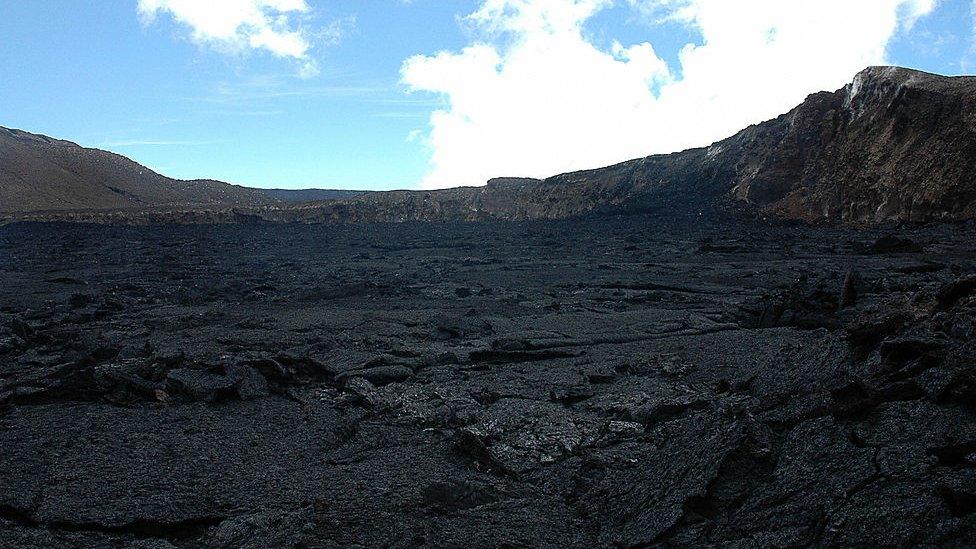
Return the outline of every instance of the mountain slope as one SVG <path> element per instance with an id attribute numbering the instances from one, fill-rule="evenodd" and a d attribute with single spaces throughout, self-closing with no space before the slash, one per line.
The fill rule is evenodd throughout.
<path id="1" fill-rule="evenodd" d="M 608 168 L 563 175 L 546 181 L 549 186 L 573 186 L 581 193 L 596 197 L 614 188 L 615 202 L 604 202 L 603 207 L 648 211 L 691 211 L 721 206 L 739 206 L 763 214 L 802 220 L 865 223 L 895 220 L 959 219 L 976 217 L 976 77 L 944 77 L 896 67 L 873 67 L 859 73 L 851 84 L 833 93 L 824 92 L 811 95 L 802 104 L 778 118 L 747 128 L 734 136 L 705 148 L 644 158 Z"/>
<path id="2" fill-rule="evenodd" d="M 604 168 L 564 174 L 543 180 L 517 180 L 519 184 L 490 183 L 487 187 L 418 192 L 373 193 L 350 200 L 302 206 L 299 218 L 323 221 L 356 221 L 447 220 L 560 218 L 596 212 L 663 212 L 694 215 L 706 210 L 737 208 L 759 214 L 811 221 L 870 223 L 893 220 L 964 219 L 976 217 L 976 77 L 942 77 L 898 67 L 873 67 L 859 73 L 851 84 L 837 91 L 816 93 L 787 114 L 744 130 L 709 147 L 643 158 Z"/>
<path id="3" fill-rule="evenodd" d="M 817 94 L 786 115 L 740 135 L 726 143 L 739 160 L 729 193 L 736 199 L 781 216 L 811 220 L 823 218 L 854 222 L 875 222 L 894 219 L 919 221 L 936 218 L 973 218 L 976 201 L 976 77 L 943 77 L 895 67 L 873 67 L 859 73 L 851 84 L 837 92 Z"/>
<path id="4" fill-rule="evenodd" d="M 257 190 L 209 180 L 183 181 L 170 179 L 119 155 L 95 149 L 83 148 L 73 143 L 17 130 L 0 128 L 0 212 L 30 212 L 60 210 L 85 210 L 150 208 L 164 206 L 251 206 L 273 202 L 271 198 Z"/>
<path id="5" fill-rule="evenodd" d="M 599 169 L 562 174 L 547 179 L 503 178 L 490 181 L 487 186 L 428 191 L 367 192 L 355 196 L 303 194 L 278 195 L 211 182 L 178 182 L 164 178 L 122 157 L 24 133 L 0 134 L 0 211 L 51 209 L 51 202 L 64 202 L 62 209 L 138 207 L 151 204 L 198 204 L 209 208 L 184 214 L 189 222 L 256 220 L 339 223 L 358 222 L 553 219 L 600 213 L 643 213 L 696 216 L 706 212 L 729 211 L 817 222 L 867 224 L 894 220 L 976 219 L 976 77 L 944 77 L 896 67 L 871 67 L 858 74 L 852 83 L 837 91 L 815 93 L 787 114 L 748 128 L 708 147 L 643 158 Z M 179 213 L 161 217 L 143 213 L 133 218 L 138 222 L 182 220 Z M 4 155 L 26 148 L 30 154 L 14 154 L 14 170 Z M 102 218 L 115 221 L 126 216 L 110 215 Z M 246 212 L 227 210 L 250 205 Z M 83 161 L 93 155 L 98 161 Z"/>

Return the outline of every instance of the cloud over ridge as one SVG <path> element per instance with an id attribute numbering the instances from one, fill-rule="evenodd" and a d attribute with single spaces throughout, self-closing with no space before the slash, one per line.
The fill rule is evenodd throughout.
<path id="1" fill-rule="evenodd" d="M 401 77 L 410 90 L 438 93 L 447 99 L 450 107 L 432 113 L 426 138 L 431 153 L 430 168 L 421 186 L 433 188 L 484 183 L 490 177 L 506 175 L 539 177 L 707 144 L 730 135 L 748 125 L 782 114 L 814 91 L 839 89 L 864 66 L 885 63 L 887 45 L 899 30 L 908 28 L 935 8 L 936 0 L 736 0 L 620 0 L 650 20 L 677 22 L 699 32 L 702 42 L 686 44 L 678 53 L 679 67 L 669 67 L 649 41 L 627 45 L 615 41 L 602 48 L 587 36 L 584 25 L 595 15 L 615 3 L 611 0 L 483 0 L 478 10 L 463 18 L 475 31 L 476 39 L 459 51 L 414 56 L 403 63 Z"/>

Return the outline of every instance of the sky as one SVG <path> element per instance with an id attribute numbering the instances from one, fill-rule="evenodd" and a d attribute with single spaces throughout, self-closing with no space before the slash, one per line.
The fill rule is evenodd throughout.
<path id="1" fill-rule="evenodd" d="M 209 178 L 258 187 L 371 189 L 434 188 L 480 184 L 497 175 L 541 177 L 705 145 L 789 110 L 812 92 L 839 89 L 867 65 L 894 64 L 947 75 L 976 74 L 976 0 L 98 0 L 0 0 L 0 126 L 24 129 L 123 154 L 167 176 L 184 179 Z"/>

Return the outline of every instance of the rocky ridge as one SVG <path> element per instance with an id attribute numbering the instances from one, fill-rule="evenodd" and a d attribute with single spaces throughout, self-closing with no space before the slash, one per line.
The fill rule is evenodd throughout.
<path id="1" fill-rule="evenodd" d="M 272 198 L 257 190 L 210 180 L 180 181 L 163 176 L 120 155 L 101 150 L 82 147 L 74 143 L 13 129 L 0 128 L 0 215 L 42 215 L 46 212 L 83 211 L 94 216 L 96 211 L 113 210 L 128 212 L 150 208 L 192 206 L 199 209 L 239 206 L 248 207 L 275 202 Z"/>
<path id="2" fill-rule="evenodd" d="M 900 221 L 962 220 L 976 218 L 976 77 L 944 77 L 896 67 L 871 67 L 858 74 L 852 83 L 835 92 L 817 92 L 787 114 L 748 128 L 708 147 L 638 159 L 608 167 L 554 176 L 546 179 L 498 178 L 481 187 L 465 187 L 431 191 L 398 191 L 324 195 L 333 199 L 267 204 L 268 197 L 172 198 L 156 207 L 134 210 L 120 207 L 90 211 L 18 213 L 4 216 L 9 219 L 68 220 L 138 223 L 167 222 L 241 222 L 256 221 L 330 223 L 558 219 L 601 214 L 642 213 L 693 216 L 720 212 L 828 223 L 867 224 Z"/>

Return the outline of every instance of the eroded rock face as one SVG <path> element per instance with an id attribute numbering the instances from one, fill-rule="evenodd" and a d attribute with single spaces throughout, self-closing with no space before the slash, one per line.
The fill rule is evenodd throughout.
<path id="1" fill-rule="evenodd" d="M 19 547 L 233 547 L 434 546 L 968 546 L 976 542 L 976 268 L 972 227 L 935 225 L 881 231 L 736 224 L 675 227 L 643 216 L 579 222 L 312 226 L 160 226 L 14 225 L 0 231 L 0 545 Z"/>
<path id="2" fill-rule="evenodd" d="M 941 219 L 971 219 L 976 216 L 976 77 L 944 77 L 896 67 L 872 67 L 856 75 L 853 83 L 833 93 L 819 92 L 785 115 L 751 127 L 707 148 L 638 160 L 615 167 L 553 178 L 562 182 L 578 181 L 582 188 L 613 179 L 631 195 L 623 202 L 633 208 L 663 211 L 708 209 L 729 204 L 757 214 L 816 222 L 866 224 L 894 221 L 921 221 Z"/>
<path id="3" fill-rule="evenodd" d="M 766 155 L 755 176 L 738 179 L 736 195 L 774 214 L 809 220 L 823 219 L 865 223 L 897 220 L 920 221 L 944 218 L 951 219 L 972 218 L 976 211 L 976 77 L 947 78 L 895 67 L 872 67 L 858 74 L 853 83 L 835 93 L 814 95 L 784 118 L 774 121 L 783 137 Z"/>

